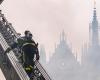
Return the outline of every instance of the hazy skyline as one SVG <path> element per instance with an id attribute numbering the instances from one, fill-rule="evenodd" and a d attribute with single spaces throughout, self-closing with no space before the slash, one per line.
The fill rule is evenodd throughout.
<path id="1" fill-rule="evenodd" d="M 45 46 L 47 55 L 50 54 L 52 54 L 54 52 L 55 44 L 59 42 L 60 34 L 63 30 L 65 31 L 67 39 L 69 46 L 72 46 L 73 52 L 78 52 L 78 54 L 80 54 L 82 45 L 83 44 L 88 41 L 88 32 L 89 24 L 91 20 L 93 12 L 93 0 L 74 0 L 29 0 L 20 0 L 22 1 L 16 0 L 7 0 L 5 1 L 4 1 L 1 8 L 3 12 L 7 18 L 9 22 L 11 22 L 14 27 L 15 28 L 17 32 L 23 33 L 24 31 L 24 30 L 28 29 L 33 33 L 35 40 L 41 44 L 45 44 L 43 45 Z M 97 11 L 98 19 L 99 17 L 99 12 L 100 14 L 99 5 L 100 1 L 98 0 L 96 0 L 97 4 L 96 3 Z"/>
<path id="2" fill-rule="evenodd" d="M 83 43 L 88 41 L 88 37 L 89 31 L 88 33 L 89 24 L 92 19 L 93 9 L 93 0 L 4 0 L 3 4 L 0 7 L 10 23 L 13 25 L 17 32 L 23 33 L 25 31 L 23 30 L 29 29 L 33 34 L 36 41 L 40 43 L 38 44 L 44 44 L 47 55 L 52 54 L 54 51 L 55 43 L 57 43 L 59 42 L 60 34 L 64 28 L 69 45 L 72 45 L 72 48 L 74 52 L 78 52 L 79 55 L 82 47 L 82 45 Z M 97 4 L 96 4 L 98 20 L 100 21 L 100 0 L 96 0 Z"/>

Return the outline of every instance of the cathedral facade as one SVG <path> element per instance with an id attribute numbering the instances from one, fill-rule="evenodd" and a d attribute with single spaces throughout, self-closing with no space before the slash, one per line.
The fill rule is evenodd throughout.
<path id="1" fill-rule="evenodd" d="M 80 71 L 80 65 L 77 61 L 77 60 L 72 52 L 72 50 L 69 46 L 66 41 L 66 36 L 64 30 L 61 34 L 60 41 L 56 48 L 54 53 L 50 60 L 50 63 L 49 61 L 48 66 L 49 72 L 54 80 L 81 80 L 79 75 Z"/>

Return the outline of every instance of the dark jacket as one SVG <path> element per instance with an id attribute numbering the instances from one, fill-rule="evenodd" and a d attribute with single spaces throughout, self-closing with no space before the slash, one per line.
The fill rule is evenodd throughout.
<path id="1" fill-rule="evenodd" d="M 35 53 L 36 55 L 36 60 L 39 60 L 39 56 L 38 47 L 38 43 L 37 45 L 33 39 L 27 39 L 26 37 L 22 37 L 20 38 L 19 38 L 16 40 L 15 41 L 5 52 L 6 53 L 15 48 L 18 48 L 24 52 L 24 54 L 28 56 L 28 57 L 33 56 L 33 58 Z"/>

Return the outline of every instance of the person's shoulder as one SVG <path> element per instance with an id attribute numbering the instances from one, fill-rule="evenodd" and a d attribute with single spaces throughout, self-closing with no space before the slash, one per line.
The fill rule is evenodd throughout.
<path id="1" fill-rule="evenodd" d="M 24 36 L 17 39 L 18 40 L 24 40 L 26 38 Z"/>
<path id="2" fill-rule="evenodd" d="M 32 43 L 36 43 L 35 42 L 32 38 L 31 41 Z"/>
<path id="3" fill-rule="evenodd" d="M 25 39 L 25 37 L 19 37 L 21 38 L 17 38 L 18 43 L 20 41 L 24 41 Z"/>

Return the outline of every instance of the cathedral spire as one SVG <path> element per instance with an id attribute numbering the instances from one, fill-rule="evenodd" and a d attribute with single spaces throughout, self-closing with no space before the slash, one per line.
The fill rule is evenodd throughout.
<path id="1" fill-rule="evenodd" d="M 94 9 L 96 9 L 96 1 L 94 0 Z"/>
<path id="2" fill-rule="evenodd" d="M 99 43 L 99 39 L 98 26 L 99 28 L 98 23 L 97 15 L 96 8 L 96 1 L 94 0 L 94 5 L 93 14 L 93 18 L 91 27 L 92 33 L 92 45 L 98 45 Z"/>
<path id="3" fill-rule="evenodd" d="M 65 40 L 65 33 L 63 29 L 62 36 L 62 40 Z"/>
<path id="4" fill-rule="evenodd" d="M 66 40 L 66 35 L 64 31 L 64 29 L 61 34 L 61 38 L 60 36 L 61 39 L 59 40 L 64 41 Z"/>
<path id="5" fill-rule="evenodd" d="M 93 21 L 97 21 L 97 17 L 96 10 L 96 1 L 94 0 L 94 5 L 93 16 Z"/>
<path id="6" fill-rule="evenodd" d="M 98 25 L 97 15 L 96 8 L 96 1 L 94 0 L 94 4 L 93 15 L 93 19 L 92 24 L 97 24 Z"/>

